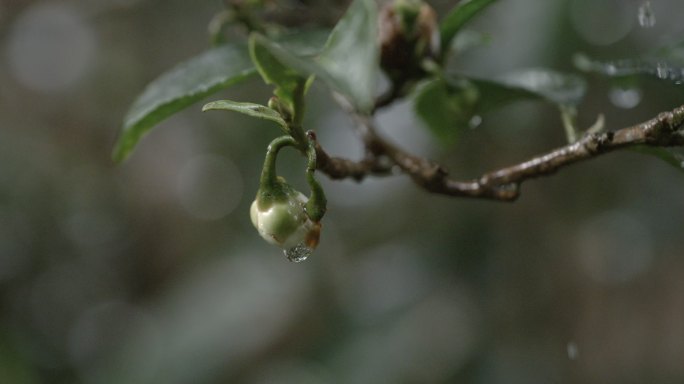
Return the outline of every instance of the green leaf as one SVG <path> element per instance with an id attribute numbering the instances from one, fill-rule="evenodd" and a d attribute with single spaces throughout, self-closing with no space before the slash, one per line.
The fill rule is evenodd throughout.
<path id="1" fill-rule="evenodd" d="M 177 66 L 151 82 L 130 108 L 125 118 L 121 133 L 113 153 L 113 159 L 118 163 L 127 158 L 141 138 L 158 123 L 204 98 L 218 91 L 241 82 L 257 73 L 251 60 L 246 46 L 242 44 L 228 44 L 205 52 Z M 320 52 L 324 38 L 329 33 L 319 30 L 291 33 L 278 39 L 283 45 L 296 52 L 308 55 Z"/>
<path id="2" fill-rule="evenodd" d="M 220 100 L 208 103 L 204 105 L 202 111 L 217 110 L 225 110 L 239 112 L 247 115 L 272 121 L 280 125 L 283 130 L 287 133 L 287 124 L 280 114 L 276 111 L 266 106 L 258 104 L 243 102 L 237 102 L 229 100 Z"/>
<path id="3" fill-rule="evenodd" d="M 245 47 L 241 45 L 232 44 L 210 50 L 190 60 L 179 65 L 150 83 L 130 108 L 124 120 L 123 128 L 113 153 L 113 158 L 117 163 L 126 159 L 140 139 L 154 126 L 166 118 L 192 104 L 217 91 L 245 80 L 256 72 Z"/>
<path id="4" fill-rule="evenodd" d="M 276 57 L 271 52 L 262 42 L 265 38 L 255 34 L 250 37 L 249 44 L 249 50 L 252 60 L 261 76 L 267 84 L 274 85 L 276 88 L 274 92 L 277 97 L 288 106 L 291 114 L 294 110 L 296 88 L 297 90 L 305 80 L 301 74 L 282 62 Z"/>
<path id="5" fill-rule="evenodd" d="M 373 108 L 376 82 L 375 76 L 378 68 L 379 54 L 376 39 L 376 26 L 377 10 L 373 0 L 355 0 L 345 15 L 336 26 L 329 37 L 323 50 L 317 60 L 301 57 L 278 44 L 260 35 L 252 36 L 253 43 L 257 49 L 267 51 L 281 63 L 303 75 L 314 75 L 325 83 L 333 90 L 345 96 L 359 111 L 368 112 Z"/>
<path id="6" fill-rule="evenodd" d="M 487 45 L 491 43 L 491 35 L 484 33 L 472 30 L 463 30 L 455 36 L 452 41 L 450 50 L 454 54 L 460 54 L 475 48 Z"/>
<path id="7" fill-rule="evenodd" d="M 633 148 L 634 151 L 640 153 L 657 157 L 669 164 L 681 172 L 684 172 L 684 156 L 680 153 L 675 152 L 671 149 L 662 148 L 646 146 L 638 146 Z"/>
<path id="8" fill-rule="evenodd" d="M 509 88 L 514 88 L 527 91 L 558 105 L 576 105 L 580 103 L 586 92 L 586 83 L 584 79 L 578 76 L 570 74 L 566 74 L 546 69 L 526 69 L 507 74 L 496 79 L 494 81 Z"/>
<path id="9" fill-rule="evenodd" d="M 377 26 L 378 10 L 374 0 L 355 0 L 341 20 L 335 26 L 318 61 L 330 76 L 329 85 L 343 94 L 351 98 L 351 102 L 361 111 L 368 112 L 373 107 L 376 87 L 376 76 L 379 60 L 379 48 L 377 42 Z"/>
<path id="10" fill-rule="evenodd" d="M 498 79 L 484 79 L 454 76 L 433 79 L 418 87 L 414 104 L 416 113 L 426 124 L 436 137 L 447 143 L 453 142 L 463 130 L 479 122 L 479 116 L 511 102 L 528 99 L 544 100 L 559 105 L 573 105 L 579 102 L 585 91 L 586 86 L 582 79 L 575 76 L 562 74 L 548 70 L 535 69 L 522 71 L 503 76 Z"/>
<path id="11" fill-rule="evenodd" d="M 677 84 L 684 82 L 684 60 L 679 56 L 681 52 L 672 52 L 662 51 L 663 55 L 644 58 L 642 59 L 623 59 L 607 61 L 594 60 L 583 54 L 577 54 L 574 58 L 574 63 L 577 68 L 586 72 L 597 73 L 606 77 L 621 78 L 639 75 L 655 77 L 659 79 L 674 82 Z"/>
<path id="12" fill-rule="evenodd" d="M 544 99 L 541 95 L 519 87 L 509 85 L 492 80 L 473 78 L 468 78 L 466 81 L 476 87 L 480 96 L 475 110 L 479 114 L 483 114 L 507 104 L 517 101 L 528 99 Z"/>
<path id="13" fill-rule="evenodd" d="M 450 47 L 452 39 L 456 36 L 460 29 L 481 11 L 498 0 L 466 0 L 455 6 L 440 23 L 441 49 L 443 56 Z"/>
<path id="14" fill-rule="evenodd" d="M 469 126 L 476 115 L 477 103 L 479 99 L 478 89 L 470 84 L 464 84 L 464 86 L 452 87 L 442 79 L 433 79 L 419 87 L 414 102 L 415 112 L 423 121 L 431 132 L 442 142 L 451 143 L 455 141 L 459 134 Z"/>

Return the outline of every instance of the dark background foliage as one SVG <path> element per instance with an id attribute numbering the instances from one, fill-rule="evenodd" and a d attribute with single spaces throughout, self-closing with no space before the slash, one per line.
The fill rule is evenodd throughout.
<path id="1" fill-rule="evenodd" d="M 571 383 L 676 383 L 684 381 L 684 214 L 684 183 L 681 172 L 651 157 L 626 150 L 568 168 L 552 177 L 524 184 L 522 198 L 513 204 L 451 199 L 427 194 L 404 177 L 337 182 L 324 180 L 330 203 L 320 247 L 306 263 L 290 264 L 276 248 L 265 245 L 252 228 L 247 212 L 255 191 L 264 149 L 276 130 L 271 124 L 232 114 L 200 114 L 200 104 L 168 120 L 144 140 L 128 162 L 114 167 L 109 156 L 126 109 L 145 84 L 167 69 L 207 48 L 206 26 L 221 2 L 168 0 L 12 1 L 0 2 L 0 383 Z M 453 58 L 453 70 L 488 77 L 533 65 L 573 72 L 572 57 L 577 51 L 603 59 L 644 56 L 656 46 L 678 42 L 684 35 L 680 20 L 684 7 L 680 0 L 652 0 L 657 22 L 653 28 L 639 28 L 636 0 L 500 0 L 468 27 L 491 35 L 491 42 Z M 478 128 L 463 133 L 454 145 L 442 145 L 415 119 L 409 101 L 395 105 L 378 117 L 385 135 L 413 151 L 441 161 L 456 175 L 468 178 L 564 144 L 564 134 L 556 110 L 542 103 L 526 100 L 489 113 Z M 580 107 L 580 124 L 588 126 L 603 112 L 610 129 L 639 122 L 682 103 L 682 86 L 647 77 L 626 85 L 588 74 L 589 94 Z M 347 119 L 319 85 L 312 90 L 306 123 L 331 153 L 356 158 L 362 153 Z M 271 90 L 256 79 L 223 93 L 228 98 L 264 103 Z M 311 20 L 334 21 L 345 5 L 330 1 L 311 6 Z M 301 184 L 302 160 L 292 153 L 281 158 L 282 173 Z M 443 16 L 454 2 L 436 0 L 433 4 Z"/>

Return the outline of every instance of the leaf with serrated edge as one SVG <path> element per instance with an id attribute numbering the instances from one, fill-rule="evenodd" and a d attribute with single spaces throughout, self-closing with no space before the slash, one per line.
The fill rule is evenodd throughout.
<path id="1" fill-rule="evenodd" d="M 219 100 L 208 103 L 204 105 L 202 111 L 217 110 L 225 110 L 239 112 L 247 115 L 272 121 L 280 125 L 281 128 L 286 132 L 287 123 L 285 121 L 278 112 L 266 106 L 253 103 L 241 102 L 237 102 L 229 100 Z"/>
<path id="2" fill-rule="evenodd" d="M 150 83 L 130 108 L 124 120 L 123 128 L 113 153 L 113 159 L 118 162 L 125 160 L 142 137 L 158 123 L 202 99 L 218 91 L 238 83 L 256 74 L 256 70 L 250 59 L 246 46 L 242 44 L 228 44 L 221 47 L 210 50 L 177 66 Z M 318 30 L 289 34 L 277 40 L 290 49 L 301 54 L 309 55 L 320 51 L 321 44 L 328 33 Z"/>
<path id="3" fill-rule="evenodd" d="M 181 64 L 152 82 L 134 102 L 124 120 L 123 130 L 114 150 L 113 157 L 116 162 L 123 161 L 130 153 L 143 135 L 158 123 L 180 110 L 219 90 L 244 80 L 256 72 L 245 47 L 241 45 L 227 45 L 206 52 L 195 58 Z"/>

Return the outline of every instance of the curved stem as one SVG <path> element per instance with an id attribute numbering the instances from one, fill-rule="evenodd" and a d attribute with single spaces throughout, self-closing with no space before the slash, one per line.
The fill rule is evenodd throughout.
<path id="1" fill-rule="evenodd" d="M 297 141 L 290 136 L 282 136 L 275 139 L 269 144 L 266 155 L 260 179 L 260 183 L 259 192 L 257 198 L 259 206 L 262 206 L 276 200 L 280 200 L 287 197 L 284 185 L 278 178 L 276 168 L 276 163 L 278 152 L 283 148 L 287 146 L 292 146 L 297 147 Z"/>
<path id="2" fill-rule="evenodd" d="M 306 210 L 309 217 L 315 222 L 320 221 L 326 212 L 327 200 L 322 187 L 320 185 L 315 178 L 314 174 L 317 166 L 317 153 L 315 135 L 311 130 L 307 132 L 308 145 L 307 152 L 308 162 L 306 172 L 307 181 L 311 189 L 311 195 L 306 205 Z"/>

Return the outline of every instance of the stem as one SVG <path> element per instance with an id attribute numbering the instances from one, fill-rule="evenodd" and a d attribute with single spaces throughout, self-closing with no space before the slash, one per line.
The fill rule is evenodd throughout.
<path id="1" fill-rule="evenodd" d="M 311 195 L 306 205 L 306 212 L 313 222 L 319 222 L 326 212 L 327 200 L 323 189 L 317 181 L 314 175 L 317 165 L 317 157 L 315 135 L 313 131 L 307 131 L 308 146 L 307 153 L 308 160 L 306 172 L 307 181 L 311 189 Z"/>
<path id="2" fill-rule="evenodd" d="M 341 102 L 342 107 L 356 120 L 358 130 L 368 152 L 375 155 L 358 162 L 330 157 L 321 147 L 317 145 L 318 159 L 316 167 L 334 179 L 351 178 L 359 180 L 368 175 L 387 175 L 391 166 L 382 163 L 382 158 L 387 158 L 413 179 L 416 184 L 431 192 L 451 196 L 480 198 L 511 202 L 519 197 L 521 184 L 526 180 L 551 174 L 566 166 L 620 149 L 644 145 L 652 147 L 665 147 L 684 146 L 684 105 L 668 112 L 661 113 L 656 117 L 640 124 L 610 132 L 586 134 L 575 142 L 540 155 L 518 164 L 487 173 L 476 179 L 461 181 L 450 178 L 445 168 L 439 164 L 411 154 L 389 142 L 377 134 L 372 119 L 358 114 L 347 103 Z"/>
<path id="3" fill-rule="evenodd" d="M 299 80 L 293 93 L 292 107 L 293 113 L 292 120 L 289 125 L 290 134 L 292 135 L 297 142 L 297 146 L 300 151 L 305 152 L 307 151 L 309 141 L 303 130 L 303 122 L 305 111 L 305 95 L 309 84 L 313 77 L 309 77 L 309 79 L 303 79 Z"/>
<path id="4" fill-rule="evenodd" d="M 276 163 L 278 152 L 283 148 L 287 146 L 292 146 L 297 147 L 297 143 L 295 139 L 290 136 L 282 136 L 275 139 L 269 144 L 266 155 L 260 179 L 260 186 L 257 198 L 257 204 L 262 208 L 266 208 L 268 204 L 288 198 L 285 188 L 287 187 L 285 183 L 278 179 L 276 168 Z"/>

